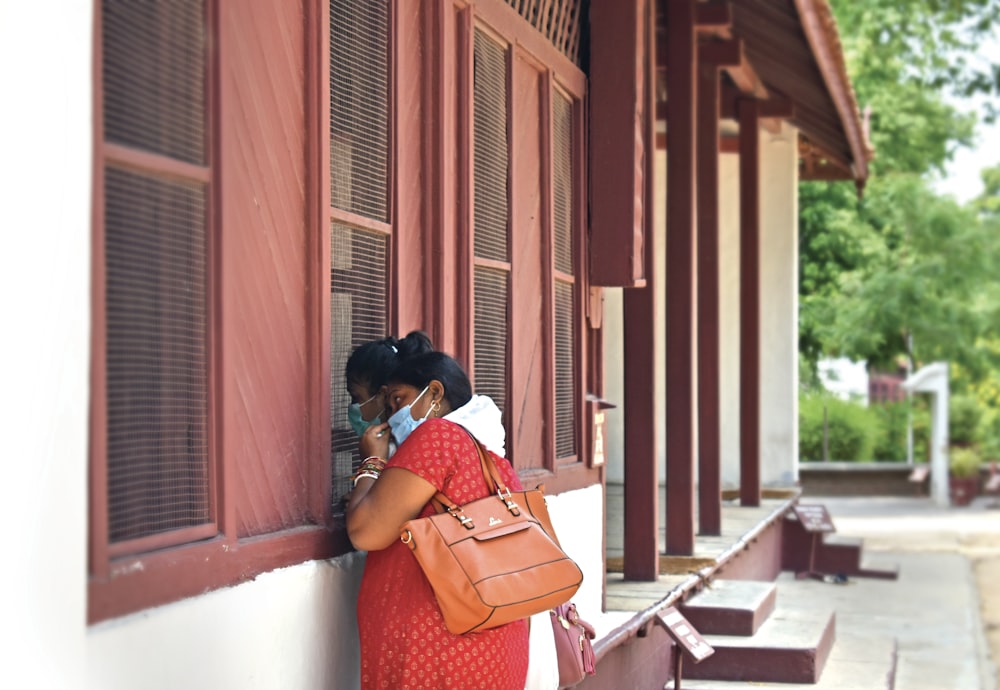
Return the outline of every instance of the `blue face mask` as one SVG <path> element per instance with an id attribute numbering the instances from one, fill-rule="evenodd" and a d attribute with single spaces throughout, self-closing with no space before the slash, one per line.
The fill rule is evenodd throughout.
<path id="1" fill-rule="evenodd" d="M 411 414 L 412 405 L 429 389 L 426 386 L 417 397 L 409 404 L 401 408 L 388 419 L 389 424 L 396 442 L 401 445 L 405 440 L 420 424 L 426 420 L 430 413 L 433 406 L 429 407 L 426 414 L 420 419 L 414 419 Z"/>
<path id="2" fill-rule="evenodd" d="M 381 412 L 371 420 L 365 420 L 362 414 L 361 407 L 368 404 L 377 397 L 377 393 L 367 400 L 361 403 L 351 403 L 348 407 L 347 414 L 349 423 L 359 438 L 361 437 L 368 428 L 374 425 L 381 424 Z"/>

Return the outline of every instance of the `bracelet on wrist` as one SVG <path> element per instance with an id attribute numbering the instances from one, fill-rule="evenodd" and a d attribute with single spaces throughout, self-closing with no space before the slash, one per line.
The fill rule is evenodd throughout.
<path id="1" fill-rule="evenodd" d="M 353 480 L 353 486 L 356 488 L 358 481 L 363 478 L 370 478 L 376 480 L 379 478 L 380 474 L 373 471 L 363 471 L 365 472 L 360 472 L 356 475 Z"/>

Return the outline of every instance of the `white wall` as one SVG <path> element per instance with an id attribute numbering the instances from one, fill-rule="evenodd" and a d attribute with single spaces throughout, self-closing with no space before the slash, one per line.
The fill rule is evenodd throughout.
<path id="1" fill-rule="evenodd" d="M 760 288 L 761 292 L 761 482 L 763 486 L 788 486 L 797 482 L 798 462 L 798 305 L 797 136 L 794 128 L 784 125 L 779 134 L 761 133 L 761 200 Z M 740 281 L 739 156 L 734 154 L 720 156 L 720 284 L 722 404 L 721 416 L 722 487 L 731 489 L 740 486 L 740 428 L 739 383 L 740 361 Z"/>
<path id="2" fill-rule="evenodd" d="M 87 688 L 104 690 L 154 690 L 195 689 L 354 688 L 359 687 L 359 655 L 355 605 L 365 555 L 354 553 L 328 561 L 314 561 L 262 574 L 251 582 L 92 626 L 87 637 Z"/>
<path id="3" fill-rule="evenodd" d="M 762 133 L 761 249 L 761 482 L 763 486 L 792 486 L 798 481 L 798 154 L 796 131 L 785 123 L 778 134 Z"/>
<path id="4" fill-rule="evenodd" d="M 720 158 L 719 177 L 720 187 L 719 200 L 719 249 L 720 377 L 720 430 L 721 484 L 723 489 L 739 488 L 740 428 L 740 263 L 739 154 L 722 154 Z"/>
<path id="5" fill-rule="evenodd" d="M 7 687 L 68 688 L 84 675 L 85 592 L 87 515 L 87 427 L 91 124 L 91 2 L 0 2 L 0 139 L 0 202 L 4 246 L 0 256 L 0 294 L 3 300 L 3 334 L 0 362 L 0 437 L 3 441 L 5 495 L 0 508 L 6 528 L 0 599 L 3 648 L 0 685 Z"/>

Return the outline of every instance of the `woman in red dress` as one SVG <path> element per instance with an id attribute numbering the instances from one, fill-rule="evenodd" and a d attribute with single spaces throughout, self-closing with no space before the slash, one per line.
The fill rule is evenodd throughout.
<path id="1" fill-rule="evenodd" d="M 456 636 L 447 630 L 430 585 L 408 547 L 398 539 L 403 522 L 434 513 L 430 500 L 439 490 L 460 504 L 489 495 L 471 432 L 493 453 L 498 438 L 502 452 L 503 434 L 499 412 L 489 399 L 473 395 L 467 376 L 454 359 L 437 351 L 407 359 L 390 377 L 386 396 L 391 416 L 387 424 L 372 425 L 360 438 L 361 453 L 368 456 L 359 469 L 347 510 L 348 535 L 356 548 L 369 551 L 361 584 L 357 610 L 361 647 L 361 688 L 414 688 L 523 690 L 528 666 L 528 628 L 526 620 L 479 632 Z M 509 487 L 522 488 L 510 464 L 498 458 L 496 464 Z M 400 447 L 386 464 L 389 439 L 388 428 Z"/>

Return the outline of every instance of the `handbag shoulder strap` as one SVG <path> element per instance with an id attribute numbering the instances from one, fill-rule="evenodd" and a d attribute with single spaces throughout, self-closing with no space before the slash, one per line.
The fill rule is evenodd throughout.
<path id="1" fill-rule="evenodd" d="M 490 494 L 509 494 L 509 491 L 503 481 L 492 457 L 486 450 L 480 441 L 467 429 L 459 425 L 469 436 L 477 450 L 484 479 Z M 438 513 L 444 512 L 449 508 L 457 508 L 458 504 L 439 491 L 430 499 Z"/>

